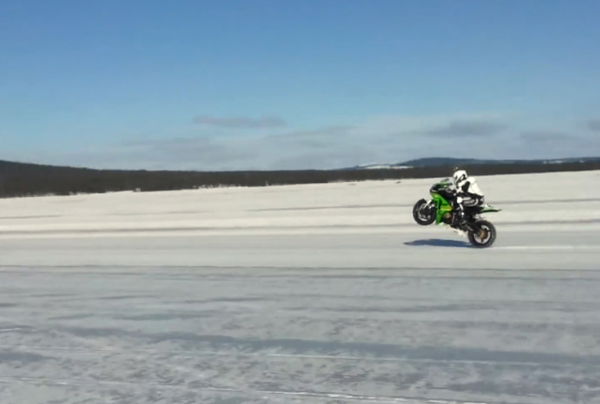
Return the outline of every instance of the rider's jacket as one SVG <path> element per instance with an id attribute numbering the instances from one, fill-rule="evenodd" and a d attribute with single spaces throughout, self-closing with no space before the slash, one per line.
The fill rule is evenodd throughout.
<path id="1" fill-rule="evenodd" d="M 484 202 L 484 196 L 477 183 L 474 177 L 468 177 L 460 182 L 456 184 L 456 188 L 457 196 L 464 198 L 468 198 L 473 199 L 476 204 L 480 204 Z"/>

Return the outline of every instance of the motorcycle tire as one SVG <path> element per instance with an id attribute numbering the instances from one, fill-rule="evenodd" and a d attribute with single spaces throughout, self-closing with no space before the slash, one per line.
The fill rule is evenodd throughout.
<path id="1" fill-rule="evenodd" d="M 474 247 L 481 248 L 486 248 L 491 246 L 494 242 L 496 238 L 496 230 L 493 224 L 485 220 L 479 220 L 472 226 L 477 230 L 472 230 L 468 231 L 468 238 L 470 242 Z"/>
<path id="2" fill-rule="evenodd" d="M 428 210 L 422 209 L 429 203 L 425 199 L 421 199 L 414 205 L 413 210 L 413 217 L 416 223 L 420 225 L 428 225 L 432 224 L 435 220 L 436 216 L 435 208 L 426 209 Z"/>

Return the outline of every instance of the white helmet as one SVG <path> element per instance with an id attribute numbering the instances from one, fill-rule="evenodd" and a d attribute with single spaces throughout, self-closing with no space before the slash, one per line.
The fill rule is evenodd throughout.
<path id="1" fill-rule="evenodd" d="M 453 173 L 453 181 L 455 185 L 456 186 L 465 180 L 466 180 L 468 176 L 466 171 L 464 170 L 458 170 Z"/>

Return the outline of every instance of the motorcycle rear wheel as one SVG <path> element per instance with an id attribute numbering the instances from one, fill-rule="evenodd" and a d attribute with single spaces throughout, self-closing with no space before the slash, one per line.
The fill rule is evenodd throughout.
<path id="1" fill-rule="evenodd" d="M 491 246 L 494 242 L 496 238 L 496 230 L 493 224 L 485 220 L 479 220 L 473 224 L 474 230 L 468 231 L 468 238 L 471 243 L 474 247 L 481 248 L 486 248 Z"/>

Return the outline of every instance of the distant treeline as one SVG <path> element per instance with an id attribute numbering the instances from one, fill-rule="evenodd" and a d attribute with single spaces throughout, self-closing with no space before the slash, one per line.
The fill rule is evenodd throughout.
<path id="1" fill-rule="evenodd" d="M 100 170 L 7 162 L 0 161 L 0 197 L 32 196 L 39 195 L 66 195 L 80 193 L 100 193 L 129 190 L 152 191 L 190 189 L 204 187 L 235 186 L 244 186 L 248 187 L 293 184 L 323 183 L 346 181 L 448 177 L 451 173 L 452 167 L 446 166 L 409 168 L 405 169 L 302 170 L 292 171 L 241 171 L 223 172 L 119 170 Z M 464 166 L 472 175 L 482 175 L 594 170 L 600 169 L 600 161 L 579 163 L 549 164 L 493 164 Z"/>

